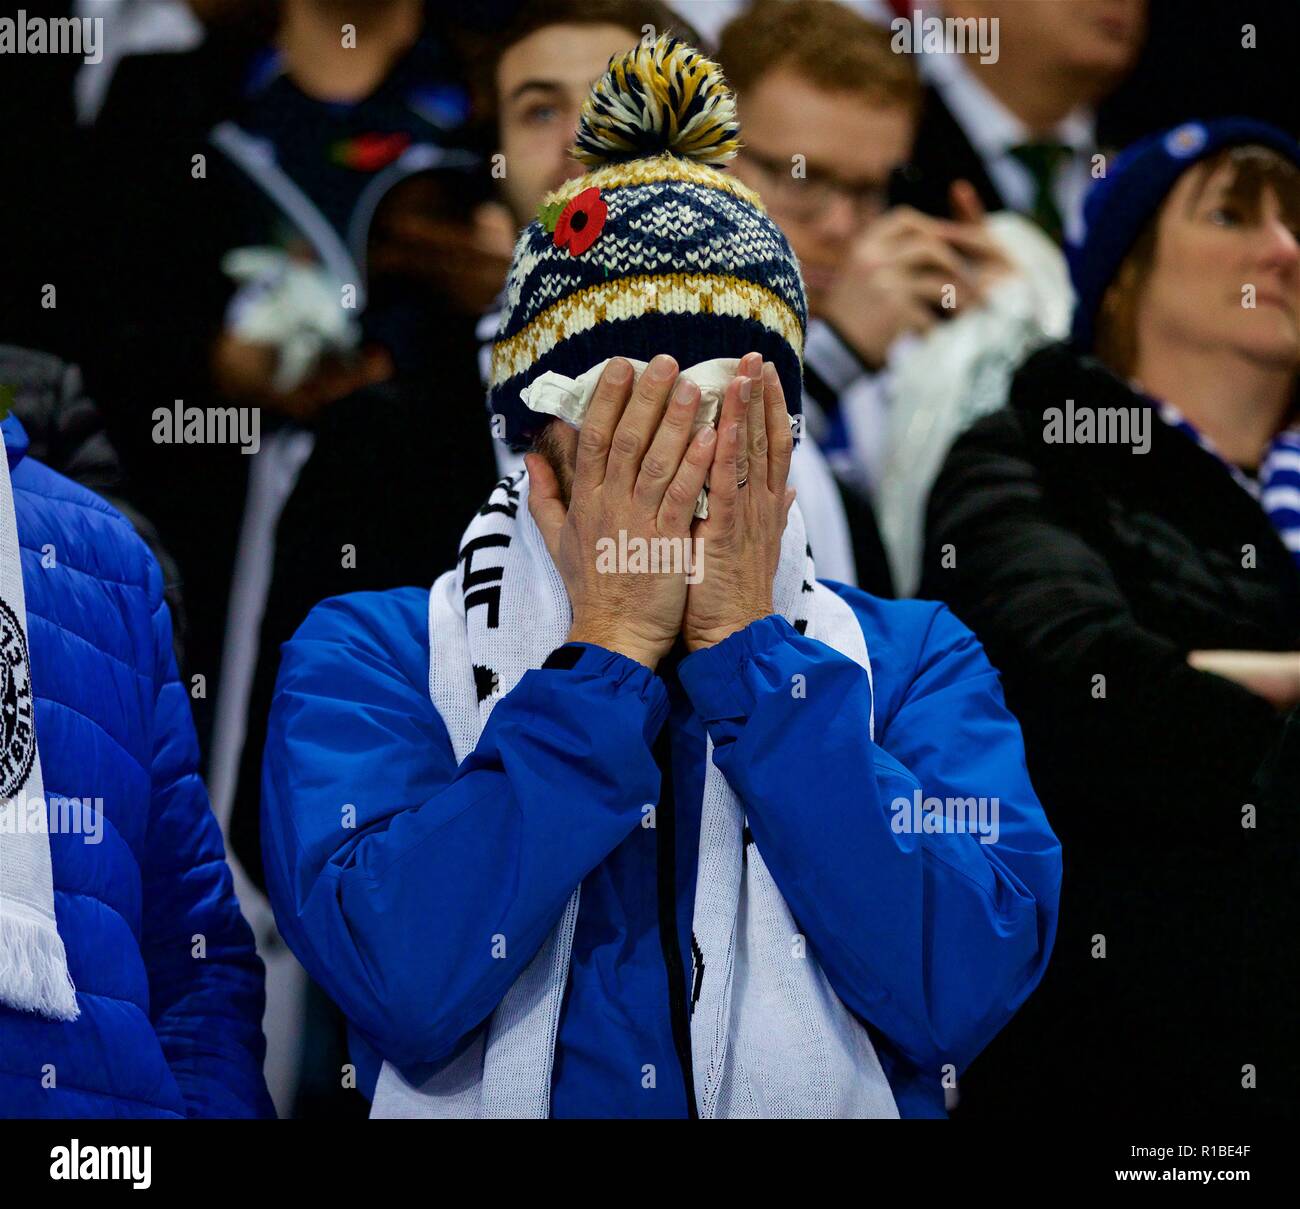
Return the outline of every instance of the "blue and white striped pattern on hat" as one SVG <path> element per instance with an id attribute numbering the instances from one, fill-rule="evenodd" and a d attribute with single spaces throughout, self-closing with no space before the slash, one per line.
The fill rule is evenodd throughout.
<path id="1" fill-rule="evenodd" d="M 518 240 L 502 297 L 501 317 L 489 362 L 489 404 L 499 424 L 497 432 L 512 448 L 524 449 L 551 420 L 522 402 L 522 390 L 548 370 L 574 378 L 615 355 L 648 362 L 657 353 L 673 355 L 681 366 L 757 351 L 776 368 L 792 415 L 801 408 L 803 343 L 807 324 L 806 297 L 796 256 L 759 196 L 724 169 L 739 145 L 734 100 L 717 65 L 666 34 L 615 57 L 583 106 L 574 154 L 592 170 L 549 194 Z"/>

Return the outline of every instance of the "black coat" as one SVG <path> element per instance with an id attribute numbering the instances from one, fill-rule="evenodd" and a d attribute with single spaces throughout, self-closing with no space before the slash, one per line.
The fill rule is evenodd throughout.
<path id="1" fill-rule="evenodd" d="M 161 541 L 156 525 L 121 495 L 126 483 L 118 453 L 108 436 L 100 409 L 84 390 L 80 369 L 46 352 L 0 343 L 0 382 L 13 389 L 13 408 L 29 437 L 28 455 L 100 495 L 125 515 L 155 557 L 162 571 L 165 598 L 172 616 L 173 646 L 179 667 L 185 666 L 186 617 L 177 564 Z"/>
<path id="2" fill-rule="evenodd" d="M 429 332 L 428 342 L 439 363 L 439 381 L 388 383 L 361 391 L 325 410 L 315 427 L 316 443 L 278 522 L 272 578 L 263 615 L 258 661 L 248 707 L 247 727 L 230 827 L 230 842 L 253 883 L 264 888 L 260 843 L 260 784 L 263 747 L 281 649 L 318 601 L 336 595 L 414 585 L 428 588 L 447 567 L 455 565 L 463 529 L 490 491 L 497 472 L 473 351 L 472 321 L 447 317 Z M 348 546 L 355 558 L 343 557 Z"/>
<path id="3" fill-rule="evenodd" d="M 1055 345 L 1032 356 L 1015 379 L 1007 407 L 979 422 L 955 444 L 931 495 L 922 593 L 943 599 L 975 630 L 1004 678 L 1008 702 L 1023 724 L 1031 773 L 1065 852 L 1062 914 L 1053 962 L 1039 993 L 973 1068 L 965 1088 L 969 1112 L 1018 1113 L 1041 1110 L 1104 1112 L 1284 1111 L 1297 1077 L 1297 892 L 1300 888 L 1300 722 L 1226 679 L 1189 668 L 1185 656 L 1193 649 L 1300 650 L 1300 574 L 1262 509 L 1213 456 L 1148 412 L 1150 452 L 1136 455 L 1129 446 L 1047 442 L 1044 410 L 1053 407 L 1145 407 L 1144 400 L 1098 364 Z M 1241 1087 L 1247 1065 L 1255 1066 L 1256 1089 Z M 1247 805 L 1256 810 L 1255 827 L 1242 826 Z"/>

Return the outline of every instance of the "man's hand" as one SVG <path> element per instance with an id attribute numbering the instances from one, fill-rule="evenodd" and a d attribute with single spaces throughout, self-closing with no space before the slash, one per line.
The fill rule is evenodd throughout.
<path id="1" fill-rule="evenodd" d="M 386 217 L 382 231 L 374 237 L 368 266 L 372 277 L 412 278 L 426 283 L 459 314 L 478 316 L 489 307 L 499 291 L 510 265 L 515 233 L 509 217 L 497 203 L 485 203 L 467 220 L 421 213 L 408 207 Z"/>
<path id="2" fill-rule="evenodd" d="M 657 356 L 632 389 L 632 366 L 617 358 L 605 369 L 579 432 L 556 421 L 568 454 L 577 449 L 570 503 L 566 509 L 556 474 L 544 456 L 533 452 L 526 459 L 530 480 L 529 507 L 565 583 L 574 613 L 568 640 L 592 643 L 625 655 L 653 669 L 672 646 L 681 630 L 686 596 L 685 559 L 667 559 L 667 569 L 656 573 L 633 571 L 609 562 L 624 533 L 629 549 L 635 539 L 688 541 L 695 503 L 709 470 L 717 435 L 707 425 L 692 439 L 692 423 L 701 399 L 698 387 L 684 379 L 672 390 L 679 369 L 671 356 Z"/>
<path id="3" fill-rule="evenodd" d="M 787 486 L 793 442 L 783 391 L 774 367 L 752 352 L 739 363 L 740 375 L 727 387 L 719 419 L 719 434 L 710 474 L 709 518 L 695 522 L 694 534 L 703 544 L 698 556 L 702 578 L 689 586 L 682 632 L 690 652 L 712 646 L 751 623 L 773 613 L 773 584 L 780 556 L 782 537 L 795 492 Z"/>
<path id="4" fill-rule="evenodd" d="M 387 351 L 377 347 L 363 348 L 355 360 L 346 362 L 327 357 L 308 378 L 292 391 L 277 391 L 272 384 L 278 351 L 272 346 L 251 343 L 224 329 L 217 337 L 212 350 L 213 383 L 224 397 L 236 403 L 264 407 L 300 422 L 309 422 L 331 404 L 367 386 L 387 380 L 394 372 L 392 360 Z"/>
<path id="5" fill-rule="evenodd" d="M 830 289 L 821 312 L 871 370 L 884 365 L 890 348 L 902 334 L 927 332 L 945 314 L 955 315 L 982 300 L 990 282 L 1010 268 L 1009 261 L 982 221 L 971 216 L 979 198 L 960 193 L 962 220 L 954 221 L 932 218 L 906 206 L 896 207 L 871 226 L 856 243 Z"/>
<path id="6" fill-rule="evenodd" d="M 1231 680 L 1268 701 L 1279 711 L 1289 710 L 1300 703 L 1300 653 L 1287 652 L 1221 650 L 1190 651 L 1187 662 L 1195 669 L 1213 673 Z"/>

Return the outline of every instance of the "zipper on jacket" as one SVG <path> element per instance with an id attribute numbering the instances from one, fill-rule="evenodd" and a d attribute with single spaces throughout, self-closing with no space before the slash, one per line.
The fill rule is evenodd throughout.
<path id="1" fill-rule="evenodd" d="M 655 814 L 658 925 L 668 984 L 671 1031 L 684 1083 L 689 1119 L 699 1119 L 694 1092 L 687 990 L 677 926 L 675 853 L 675 799 L 672 773 L 671 724 L 666 720 L 654 747 L 655 761 L 661 772 L 662 785 L 659 804 Z"/>

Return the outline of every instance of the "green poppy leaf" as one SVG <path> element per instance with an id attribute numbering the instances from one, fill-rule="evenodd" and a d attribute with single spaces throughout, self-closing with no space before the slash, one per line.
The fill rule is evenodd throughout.
<path id="1" fill-rule="evenodd" d="M 544 204 L 539 208 L 538 217 L 544 229 L 549 233 L 553 233 L 558 222 L 559 217 L 565 207 L 561 201 L 548 204 Z"/>

